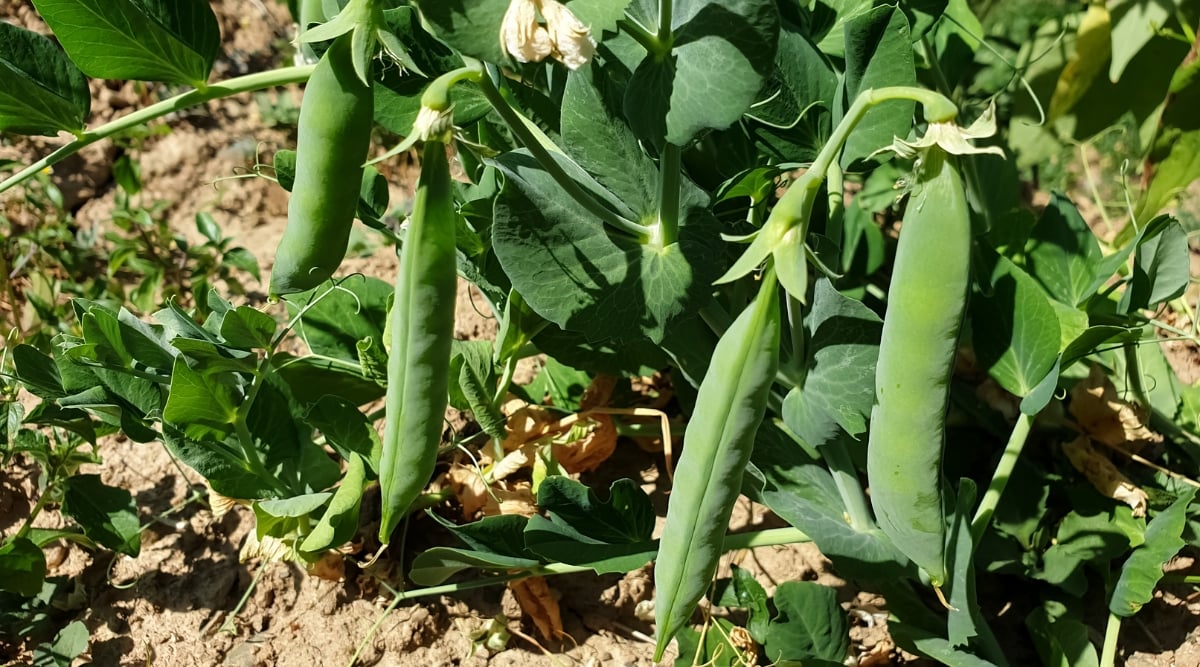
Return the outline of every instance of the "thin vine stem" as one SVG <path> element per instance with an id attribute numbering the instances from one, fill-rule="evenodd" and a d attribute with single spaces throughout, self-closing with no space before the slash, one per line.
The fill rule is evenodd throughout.
<path id="1" fill-rule="evenodd" d="M 1101 667 L 1115 667 L 1115 662 L 1119 635 L 1122 618 L 1110 612 L 1108 616 L 1100 660 Z"/>
<path id="2" fill-rule="evenodd" d="M 76 139 L 14 174 L 0 183 L 1 193 L 27 180 L 42 171 L 77 153 L 88 145 L 169 114 L 207 102 L 246 92 L 306 81 L 315 68 L 314 64 L 272 70 L 233 78 L 210 86 L 203 90 L 195 89 L 159 102 L 77 135 Z"/>
<path id="3" fill-rule="evenodd" d="M 978 545 L 985 532 L 1009 482 L 1033 425 L 1034 415 L 1021 413 L 1017 419 L 1003 453 L 981 502 L 971 523 L 971 537 L 973 545 Z"/>
<path id="4" fill-rule="evenodd" d="M 655 238 L 658 248 L 665 248 L 678 240 L 681 174 L 681 148 L 673 143 L 668 142 L 664 145 L 660 163 L 660 182 L 659 215 Z"/>

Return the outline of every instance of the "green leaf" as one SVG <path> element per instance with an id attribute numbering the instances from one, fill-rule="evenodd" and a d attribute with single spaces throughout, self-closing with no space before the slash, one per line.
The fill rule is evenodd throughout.
<path id="1" fill-rule="evenodd" d="M 524 530 L 526 549 L 549 562 L 559 562 L 582 567 L 588 567 L 598 574 L 623 573 L 639 569 L 655 559 L 657 552 L 657 541 L 612 544 L 588 537 L 569 525 L 556 523 L 539 516 L 532 516 Z"/>
<path id="2" fill-rule="evenodd" d="M 40 645 L 34 649 L 33 662 L 34 667 L 70 667 L 74 660 L 88 648 L 90 635 L 88 628 L 82 621 L 73 621 L 58 632 L 53 642 L 49 645 Z"/>
<path id="3" fill-rule="evenodd" d="M 0 90 L 0 131 L 24 134 L 54 135 L 59 131 L 77 132 L 83 129 L 90 110 L 90 93 L 85 76 L 49 38 L 0 20 L 0 72 L 4 72 L 5 85 Z"/>
<path id="4" fill-rule="evenodd" d="M 1109 77 L 1112 82 L 1120 81 L 1125 70 L 1130 63 L 1170 20 L 1172 13 L 1172 5 L 1153 2 L 1125 2 L 1116 4 L 1112 11 L 1112 54 L 1109 66 Z"/>
<path id="5" fill-rule="evenodd" d="M 437 547 L 424 551 L 415 558 L 409 576 L 412 581 L 423 586 L 431 586 L 441 584 L 454 575 L 465 570 L 476 569 L 493 571 L 531 570 L 540 566 L 540 562 L 536 560 L 501 555 L 488 552 L 442 547 Z"/>
<path id="6" fill-rule="evenodd" d="M 971 525 L 978 488 L 972 480 L 963 477 L 959 482 L 954 514 L 951 518 L 952 524 L 948 539 L 948 549 L 947 570 L 949 574 L 948 589 L 950 607 L 947 624 L 948 635 L 951 645 L 958 647 L 977 646 L 984 652 L 994 657 L 1003 655 L 994 635 L 982 615 L 976 591 L 976 572 L 973 558 L 976 548 L 971 535 Z"/>
<path id="7" fill-rule="evenodd" d="M 171 389 L 163 411 L 163 421 L 182 425 L 195 423 L 218 427 L 232 424 L 236 421 L 238 399 L 233 388 L 221 375 L 205 375 L 191 368 L 185 359 L 180 357 L 175 362 L 172 374 Z"/>
<path id="8" fill-rule="evenodd" d="M 995 664 L 952 646 L 949 641 L 914 625 L 900 621 L 893 621 L 888 624 L 889 632 L 898 646 L 912 653 L 929 657 L 948 667 L 997 667 Z"/>
<path id="9" fill-rule="evenodd" d="M 817 664 L 821 661 L 842 665 L 850 645 L 848 622 L 837 601 L 837 594 L 834 589 L 811 582 L 788 581 L 780 584 L 775 593 L 774 600 L 778 613 L 768 628 L 764 651 L 771 662 L 776 663 L 786 660 Z"/>
<path id="10" fill-rule="evenodd" d="M 531 382 L 523 388 L 534 403 L 548 403 L 563 411 L 578 411 L 584 393 L 591 381 L 591 377 L 586 373 L 563 363 L 553 357 L 549 357 L 542 368 Z"/>
<path id="11" fill-rule="evenodd" d="M 1144 544 L 1135 550 L 1123 566 L 1109 604 L 1111 613 L 1124 617 L 1132 616 L 1151 600 L 1156 586 L 1163 575 L 1163 567 L 1185 544 L 1181 536 L 1187 519 L 1186 511 L 1196 494 L 1195 487 L 1187 487 L 1170 506 L 1158 514 L 1147 526 Z"/>
<path id="12" fill-rule="evenodd" d="M 103 546 L 131 556 L 136 556 L 140 549 L 140 525 L 133 497 L 128 491 L 105 485 L 98 475 L 74 475 L 64 480 L 63 511 L 82 527 L 88 537 Z"/>
<path id="13" fill-rule="evenodd" d="M 357 532 L 362 495 L 367 479 L 367 468 L 363 458 L 355 454 L 350 454 L 346 472 L 328 507 L 317 524 L 306 537 L 299 547 L 301 551 L 314 553 L 336 548 L 350 541 Z"/>
<path id="14" fill-rule="evenodd" d="M 812 446 L 819 447 L 836 437 L 839 427 L 854 436 L 864 433 L 875 395 L 874 373 L 882 327 L 882 320 L 862 303 L 839 294 L 827 279 L 823 278 L 816 283 L 811 309 L 805 318 L 806 359 L 791 362 L 806 370 L 803 386 L 794 388 L 784 400 L 783 417 L 789 428 Z"/>
<path id="15" fill-rule="evenodd" d="M 1087 581 L 1082 569 L 1085 564 L 1105 563 L 1128 550 L 1130 543 L 1128 535 L 1117 525 L 1121 518 L 1130 516 L 1129 508 L 1095 508 L 1081 507 L 1069 513 L 1060 523 L 1055 533 L 1053 543 L 1042 555 L 1042 571 L 1035 574 L 1036 578 L 1058 586 L 1074 595 L 1080 596 L 1086 591 Z"/>
<path id="16" fill-rule="evenodd" d="M 1098 241 L 1071 201 L 1063 194 L 1055 191 L 1034 228 L 1026 246 L 1029 273 L 1043 285 L 1052 297 L 1070 306 L 1079 306 L 1095 294 L 1097 263 L 1102 256 Z"/>
<path id="17" fill-rule="evenodd" d="M 10 538 L 0 548 L 0 590 L 11 592 L 26 597 L 32 597 L 41 591 L 47 568 L 45 557 L 40 547 L 26 538 Z"/>
<path id="18" fill-rule="evenodd" d="M 418 0 L 417 4 L 423 17 L 430 25 L 437 36 L 462 54 L 495 63 L 508 62 L 507 54 L 503 51 L 499 37 L 502 20 L 509 5 L 509 0 Z"/>
<path id="19" fill-rule="evenodd" d="M 766 642 L 771 618 L 766 591 L 754 578 L 750 571 L 733 564 L 731 578 L 719 580 L 716 585 L 713 597 L 717 606 L 734 607 L 748 610 L 747 628 L 755 642 L 762 644 Z"/>
<path id="20" fill-rule="evenodd" d="M 297 530 L 301 523 L 300 518 L 308 516 L 324 505 L 334 494 L 327 492 L 311 493 L 286 498 L 262 500 L 254 503 L 253 508 L 256 519 L 256 532 L 259 539 L 268 536 L 282 538 Z"/>
<path id="21" fill-rule="evenodd" d="M 675 667 L 694 667 L 701 665 L 708 667 L 733 667 L 746 664 L 741 654 L 741 650 L 731 645 L 729 639 L 735 627 L 729 620 L 721 618 L 713 618 L 712 623 L 703 634 L 689 627 L 682 627 L 676 636 L 679 646 L 679 654 L 674 663 Z"/>
<path id="22" fill-rule="evenodd" d="M 493 347 L 491 341 L 456 341 L 452 341 L 449 393 L 450 404 L 459 410 L 470 411 L 485 433 L 502 441 L 506 436 L 506 419 L 493 402 L 496 384 L 495 371 L 492 361 Z"/>
<path id="23" fill-rule="evenodd" d="M 205 429 L 190 427 L 191 435 L 175 425 L 163 424 L 163 441 L 171 454 L 205 478 L 213 490 L 222 495 L 236 499 L 252 500 L 277 496 L 278 492 L 271 480 L 255 474 L 242 457 L 237 447 Z M 200 437 L 202 432 L 206 437 Z"/>
<path id="24" fill-rule="evenodd" d="M 1029 275 L 1006 258 L 999 256 L 991 278 L 990 293 L 975 295 L 970 307 L 973 342 L 980 365 L 1006 390 L 1020 397 L 1028 396 L 1050 372 L 1058 358 L 1060 336 L 1058 319 L 1044 291 Z"/>
<path id="25" fill-rule="evenodd" d="M 665 326 L 674 319 L 694 312 L 709 296 L 709 284 L 720 274 L 721 256 L 717 244 L 716 223 L 701 192 L 686 186 L 681 198 L 679 241 L 661 249 L 623 235 L 616 235 L 575 200 L 563 196 L 560 186 L 523 150 L 502 155 L 495 162 L 509 180 L 497 203 L 492 231 L 493 248 L 506 274 L 534 311 L 564 329 L 584 333 L 589 340 L 649 338 L 657 342 L 663 338 Z M 634 213 L 566 158 L 555 154 L 554 158 L 583 188 L 629 217 Z"/>
<path id="26" fill-rule="evenodd" d="M 84 73 L 93 78 L 156 81 L 204 87 L 220 45 L 220 32 L 216 17 L 208 3 L 203 0 L 35 0 L 34 5 L 72 59 Z"/>
<path id="27" fill-rule="evenodd" d="M 331 487 L 338 479 L 340 470 L 336 462 L 325 453 L 324 449 L 313 442 L 310 430 L 303 420 L 305 407 L 291 394 L 288 384 L 276 374 L 266 374 L 263 379 L 258 392 L 246 418 L 246 425 L 268 472 L 277 480 L 287 486 L 293 496 Z"/>
<path id="28" fill-rule="evenodd" d="M 773 71 L 760 94 L 760 99 L 746 115 L 765 125 L 764 131 L 772 136 L 759 138 L 786 160 L 803 161 L 814 159 L 831 130 L 832 106 L 837 96 L 838 80 L 833 67 L 806 35 L 793 30 L 785 23 L 781 31 Z"/>
<path id="29" fill-rule="evenodd" d="M 1161 216 L 1148 223 L 1135 240 L 1134 262 L 1131 276 L 1118 307 L 1121 312 L 1128 313 L 1143 309 L 1147 309 L 1182 295 L 1190 279 L 1190 255 L 1186 233 L 1176 220 L 1167 216 Z"/>
<path id="30" fill-rule="evenodd" d="M 341 289 L 323 295 L 318 302 L 305 311 L 296 332 L 306 341 L 312 353 L 358 363 L 358 342 L 371 337 L 382 345 L 384 327 L 387 320 L 389 300 L 394 290 L 391 284 L 375 278 L 353 278 L 341 282 Z M 294 315 L 314 297 L 315 291 L 285 297 L 290 315 Z"/>
<path id="31" fill-rule="evenodd" d="M 329 395 L 341 397 L 353 405 L 362 405 L 384 396 L 384 388 L 372 379 L 365 376 L 357 364 L 349 365 L 343 362 L 314 355 L 298 357 L 280 353 L 272 359 L 276 363 L 275 372 L 288 385 L 292 397 L 299 405 L 310 405 Z"/>
<path id="32" fill-rule="evenodd" d="M 625 114 L 638 137 L 660 147 L 664 141 L 683 147 L 705 129 L 724 129 L 737 121 L 753 104 L 773 64 L 779 29 L 778 9 L 770 0 L 675 0 L 672 17 L 673 47 L 669 57 L 661 58 L 649 53 L 637 67 L 629 80 L 624 101 Z"/>
<path id="33" fill-rule="evenodd" d="M 220 334 L 228 344 L 234 347 L 248 350 L 257 349 L 266 349 L 270 347 L 277 325 L 275 321 L 270 315 L 248 306 L 240 306 L 224 315 L 221 326 Z"/>
<path id="34" fill-rule="evenodd" d="M 843 104 L 848 106 L 862 90 L 887 86 L 915 86 L 916 78 L 911 35 L 907 19 L 902 11 L 891 5 L 880 5 L 847 20 L 845 24 L 845 66 Z M 878 105 L 867 112 L 847 141 L 842 151 L 841 164 L 848 168 L 882 147 L 890 145 L 896 136 L 907 137 L 911 128 L 915 103 L 907 100 L 892 100 Z"/>
<path id="35" fill-rule="evenodd" d="M 238 247 L 231 248 L 222 255 L 222 263 L 229 266 L 245 272 L 253 276 L 256 280 L 261 282 L 261 276 L 258 261 L 253 252 L 243 247 Z"/>
<path id="36" fill-rule="evenodd" d="M 24 384 L 26 389 L 38 397 L 46 399 L 54 399 L 66 396 L 66 391 L 63 387 L 59 371 L 54 359 L 26 343 L 13 347 L 12 356 L 17 378 Z"/>
<path id="37" fill-rule="evenodd" d="M 1158 213 L 1200 176 L 1200 124 L 1194 112 L 1200 102 L 1200 60 L 1193 55 L 1185 59 L 1174 74 L 1151 148 L 1146 161 L 1147 173 L 1153 177 L 1138 206 L 1136 219 L 1145 220 Z"/>
<path id="38" fill-rule="evenodd" d="M 1089 627 L 1079 620 L 1070 617 L 1052 618 L 1044 606 L 1034 609 L 1026 618 L 1025 623 L 1044 667 L 1099 667 L 1099 660 L 1096 651 L 1089 638 Z"/>
<path id="39" fill-rule="evenodd" d="M 354 404 L 339 396 L 326 395 L 314 403 L 309 409 L 305 417 L 307 423 L 324 434 L 327 443 L 345 460 L 351 461 L 356 457 L 361 457 L 368 461 L 370 470 L 376 471 L 381 454 L 382 444 L 378 433 L 364 415 Z"/>
<path id="40" fill-rule="evenodd" d="M 552 476 L 545 479 L 538 488 L 537 505 L 549 514 L 551 520 L 557 524 L 569 526 L 586 536 L 599 541 L 613 544 L 646 542 L 650 540 L 655 521 L 653 507 L 649 498 L 633 480 L 621 479 L 611 483 L 608 500 L 600 501 L 589 487 L 563 476 Z"/>

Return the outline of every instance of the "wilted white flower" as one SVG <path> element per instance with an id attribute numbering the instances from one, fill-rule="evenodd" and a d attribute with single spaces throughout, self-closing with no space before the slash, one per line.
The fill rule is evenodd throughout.
<path id="1" fill-rule="evenodd" d="M 426 106 L 422 106 L 414 123 L 414 136 L 423 141 L 445 141 L 453 128 L 453 106 L 438 110 Z"/>
<path id="2" fill-rule="evenodd" d="M 503 48 L 519 62 L 539 62 L 553 52 L 549 31 L 538 23 L 537 16 L 538 0 L 512 0 L 504 16 L 501 27 L 500 38 Z"/>
<path id="3" fill-rule="evenodd" d="M 953 121 L 944 123 L 930 123 L 923 137 L 911 142 L 896 138 L 890 149 L 902 157 L 911 158 L 935 144 L 948 153 L 959 155 L 972 154 L 994 154 L 1004 156 L 1003 150 L 996 146 L 976 147 L 967 140 L 990 137 L 996 133 L 995 107 L 993 103 L 971 126 L 964 128 L 959 127 Z"/>
<path id="4" fill-rule="evenodd" d="M 550 55 L 573 70 L 585 65 L 594 54 L 596 46 L 589 29 L 563 4 L 557 0 L 512 0 L 503 18 L 500 33 L 501 46 L 519 62 L 538 62 Z M 545 27 L 538 22 L 537 16 L 539 9 L 546 22 Z"/>
<path id="5" fill-rule="evenodd" d="M 546 20 L 551 42 L 553 46 L 553 57 L 574 71 L 586 64 L 595 53 L 596 43 L 587 27 L 564 5 L 556 0 L 542 0 L 541 9 Z"/>

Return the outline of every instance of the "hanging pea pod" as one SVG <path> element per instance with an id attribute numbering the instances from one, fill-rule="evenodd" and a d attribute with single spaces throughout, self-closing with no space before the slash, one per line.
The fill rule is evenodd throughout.
<path id="1" fill-rule="evenodd" d="M 946 521 L 943 507 L 941 469 L 945 417 L 955 353 L 970 282 L 971 227 L 964 187 L 952 157 L 936 144 L 921 152 L 919 175 L 905 212 L 892 275 L 876 373 L 876 403 L 871 416 L 868 452 L 868 472 L 871 500 L 880 526 L 897 548 L 927 573 L 935 587 L 946 582 L 945 546 Z"/>
<path id="2" fill-rule="evenodd" d="M 390 535 L 429 481 L 434 470 L 447 401 L 448 374 L 453 329 L 457 280 L 455 256 L 455 209 L 444 136 L 426 140 L 414 204 L 404 240 L 391 315 L 384 439 L 380 473 L 383 506 L 379 537 L 383 544 L 390 542 Z"/>
<path id="3" fill-rule="evenodd" d="M 686 625 L 716 571 L 729 519 L 741 487 L 741 481 L 779 364 L 781 314 L 774 270 L 768 267 L 754 302 L 739 316 L 718 342 L 709 368 L 698 391 L 696 407 L 684 436 L 685 445 L 673 478 L 681 483 L 673 488 L 655 569 L 657 644 L 655 660 L 659 660 L 671 638 Z"/>

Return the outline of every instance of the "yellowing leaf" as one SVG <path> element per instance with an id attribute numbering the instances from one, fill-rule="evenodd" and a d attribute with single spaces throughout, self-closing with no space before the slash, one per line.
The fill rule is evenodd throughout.
<path id="1" fill-rule="evenodd" d="M 1087 436 L 1081 436 L 1073 441 L 1063 445 L 1063 450 L 1074 468 L 1086 477 L 1101 494 L 1130 506 L 1134 517 L 1144 517 L 1147 509 L 1148 497 L 1146 493 L 1126 478 L 1104 454 L 1094 448 Z"/>
<path id="2" fill-rule="evenodd" d="M 509 586 L 522 610 L 534 623 L 540 635 L 548 641 L 558 640 L 564 633 L 560 609 L 555 592 L 551 589 L 543 577 L 533 577 L 510 582 Z"/>
<path id="3" fill-rule="evenodd" d="M 1160 444 L 1163 440 L 1161 435 L 1150 430 L 1146 425 L 1147 420 L 1144 410 L 1117 395 L 1116 389 L 1100 366 L 1093 366 L 1087 380 L 1079 383 L 1072 389 L 1070 411 L 1083 431 L 1095 440 L 1128 453 L 1137 453 L 1147 445 Z"/>
<path id="4" fill-rule="evenodd" d="M 1051 122 L 1071 109 L 1087 91 L 1098 74 L 1103 71 L 1109 60 L 1112 52 L 1111 27 L 1111 18 L 1104 3 L 1090 3 L 1077 31 L 1074 51 L 1060 74 L 1049 107 L 1049 118 Z"/>

